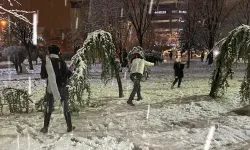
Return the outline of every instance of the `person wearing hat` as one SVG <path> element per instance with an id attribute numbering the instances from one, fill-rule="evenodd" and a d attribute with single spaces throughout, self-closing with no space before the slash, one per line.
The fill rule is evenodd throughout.
<path id="1" fill-rule="evenodd" d="M 46 56 L 46 60 L 42 61 L 41 72 L 40 74 L 42 79 L 47 79 L 47 83 L 46 92 L 47 102 L 45 107 L 44 116 L 44 125 L 40 132 L 45 133 L 47 134 L 51 115 L 54 105 L 54 100 L 61 100 L 62 106 L 63 106 L 64 114 L 67 125 L 67 132 L 71 132 L 75 127 L 72 126 L 71 118 L 68 101 L 68 91 L 66 86 L 67 84 L 68 79 L 71 73 L 68 69 L 66 64 L 64 60 L 63 59 L 59 57 L 60 53 L 60 51 L 59 47 L 55 45 L 52 45 L 48 47 L 49 53 L 50 54 Z"/>
<path id="2" fill-rule="evenodd" d="M 143 59 L 143 57 L 138 53 L 134 53 L 132 59 L 131 58 L 131 63 L 130 72 L 131 70 L 130 79 L 134 82 L 134 86 L 129 98 L 127 102 L 127 104 L 132 105 L 130 106 L 135 106 L 132 101 L 134 98 L 135 94 L 137 94 L 138 99 L 136 100 L 142 100 L 141 92 L 141 88 L 140 83 L 145 66 L 154 66 L 154 63 L 151 63 Z"/>
<path id="3" fill-rule="evenodd" d="M 178 87 L 179 89 L 182 81 L 183 76 L 184 77 L 183 69 L 184 69 L 185 64 L 181 63 L 181 58 L 179 57 L 177 57 L 173 67 L 175 72 L 175 79 L 171 86 L 171 88 L 172 90 L 177 82 L 178 82 Z"/>

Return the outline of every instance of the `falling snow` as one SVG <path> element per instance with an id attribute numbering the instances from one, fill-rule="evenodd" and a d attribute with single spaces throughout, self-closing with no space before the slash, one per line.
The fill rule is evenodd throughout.
<path id="1" fill-rule="evenodd" d="M 33 32 L 33 36 L 32 40 L 34 45 L 37 45 L 37 26 L 38 20 L 37 15 L 35 12 L 33 15 L 33 30 L 32 34 Z"/>

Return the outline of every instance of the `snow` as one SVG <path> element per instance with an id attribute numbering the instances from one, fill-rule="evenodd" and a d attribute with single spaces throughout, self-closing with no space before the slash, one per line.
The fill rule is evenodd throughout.
<path id="1" fill-rule="evenodd" d="M 125 98 L 118 98 L 118 89 L 115 79 L 104 86 L 100 76 L 100 65 L 94 65 L 90 71 L 92 77 L 90 80 L 92 93 L 91 98 L 92 107 L 83 108 L 78 114 L 72 114 L 72 121 L 76 129 L 71 133 L 66 133 L 66 125 L 63 114 L 59 108 L 60 104 L 55 104 L 56 108 L 52 115 L 48 134 L 43 134 L 38 131 L 43 125 L 43 116 L 42 112 L 33 112 L 29 114 L 7 114 L 0 116 L 0 147 L 4 150 L 20 148 L 20 150 L 33 149 L 40 150 L 44 149 L 59 150 L 63 149 L 106 150 L 135 150 L 139 149 L 146 150 L 203 150 L 206 142 L 209 131 L 213 125 L 215 128 L 213 137 L 211 141 L 210 149 L 221 150 L 234 150 L 243 148 L 250 139 L 250 118 L 247 116 L 238 116 L 230 111 L 241 106 L 240 101 L 239 88 L 244 75 L 244 67 L 242 63 L 236 70 L 234 79 L 228 81 L 230 86 L 224 97 L 213 100 L 208 95 L 210 90 L 209 81 L 212 69 L 203 63 L 192 60 L 190 69 L 185 69 L 183 83 L 181 88 L 170 89 L 173 76 L 172 62 L 153 67 L 150 78 L 146 82 L 142 82 L 142 95 L 144 99 L 141 101 L 134 101 L 136 107 L 131 107 L 125 103 L 132 89 L 132 81 L 123 77 L 124 73 L 121 74 L 124 88 Z M 29 77 L 31 77 L 32 101 L 38 101 L 44 94 L 44 81 L 39 79 L 39 66 L 35 66 L 35 70 L 31 74 L 19 75 L 12 74 L 13 81 L 6 81 L 4 69 L 0 69 L 0 81 L 1 89 L 7 82 L 11 87 L 28 89 Z"/>

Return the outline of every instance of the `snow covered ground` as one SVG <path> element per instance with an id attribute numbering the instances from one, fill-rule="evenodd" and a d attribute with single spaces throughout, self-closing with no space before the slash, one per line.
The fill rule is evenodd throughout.
<path id="1" fill-rule="evenodd" d="M 229 81 L 230 86 L 225 96 L 215 101 L 208 96 L 210 88 L 208 83 L 211 74 L 212 68 L 195 60 L 191 65 L 191 69 L 185 69 L 185 75 L 181 88 L 170 89 L 170 86 L 173 79 L 173 74 L 172 63 L 169 63 L 153 67 L 150 79 L 146 82 L 142 82 L 142 95 L 144 99 L 140 102 L 135 101 L 135 107 L 127 106 L 126 101 L 132 89 L 132 84 L 127 75 L 122 74 L 125 98 L 118 98 L 118 91 L 116 81 L 112 80 L 106 87 L 101 83 L 99 77 L 95 75 L 91 81 L 92 97 L 91 101 L 96 107 L 85 108 L 78 114 L 74 114 L 72 118 L 73 125 L 77 128 L 71 133 L 66 133 L 66 125 L 63 114 L 60 109 L 56 109 L 52 116 L 48 135 L 38 132 L 43 125 L 43 116 L 42 112 L 35 112 L 28 114 L 6 114 L 0 117 L 0 150 L 10 150 L 14 149 L 27 150 L 40 150 L 44 149 L 55 150 L 115 150 L 203 150 L 210 128 L 214 125 L 216 129 L 213 136 L 210 149 L 219 150 L 236 150 L 240 149 L 250 141 L 250 118 L 246 116 L 238 116 L 229 112 L 236 108 L 241 107 L 240 101 L 239 90 L 244 73 L 244 66 L 242 65 L 236 69 L 235 78 Z M 0 69 L 0 84 L 1 88 L 5 86 L 24 88 L 28 88 L 28 78 L 30 77 L 32 81 L 32 100 L 37 101 L 43 96 L 44 90 L 44 81 L 39 79 L 39 66 L 35 66 L 35 71 L 30 74 L 22 75 L 12 75 L 12 81 L 7 81 L 9 71 L 5 69 Z M 98 71 L 98 67 L 92 70 Z"/>

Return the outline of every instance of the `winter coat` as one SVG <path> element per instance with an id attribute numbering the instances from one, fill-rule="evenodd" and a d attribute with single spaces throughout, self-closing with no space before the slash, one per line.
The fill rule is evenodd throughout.
<path id="1" fill-rule="evenodd" d="M 203 51 L 201 54 L 201 58 L 204 58 L 205 54 Z"/>
<path id="2" fill-rule="evenodd" d="M 183 68 L 184 70 L 184 64 L 183 64 L 180 62 L 175 62 L 174 65 L 174 67 L 173 67 L 175 71 L 175 77 L 182 78 L 184 77 Z"/>
<path id="3" fill-rule="evenodd" d="M 154 63 L 151 63 L 143 59 L 137 58 L 135 58 L 132 62 L 130 70 L 132 75 L 132 73 L 138 73 L 143 74 L 145 66 L 154 66 Z"/>
<path id="4" fill-rule="evenodd" d="M 122 52 L 121 55 L 121 66 L 123 67 L 127 67 L 128 66 L 128 62 L 127 57 L 128 56 L 127 52 Z"/>
<path id="5" fill-rule="evenodd" d="M 59 58 L 52 58 L 50 57 L 53 68 L 55 73 L 57 86 L 59 87 L 63 87 L 67 85 L 67 83 L 68 79 L 71 74 L 71 72 L 69 71 L 67 66 L 64 60 Z M 40 74 L 42 79 L 44 79 L 48 78 L 48 74 L 45 65 L 46 67 L 46 62 L 44 61 L 43 60 L 41 68 L 41 72 Z"/>

